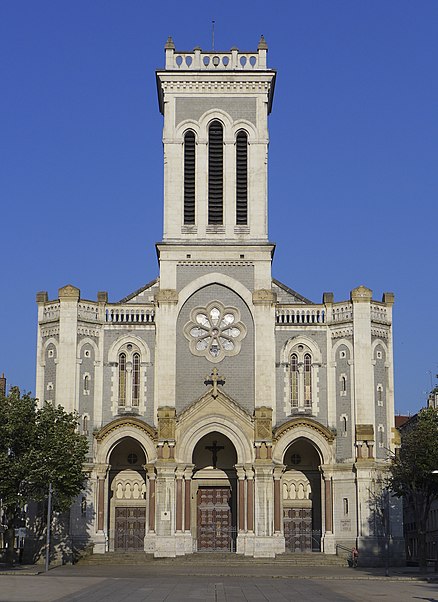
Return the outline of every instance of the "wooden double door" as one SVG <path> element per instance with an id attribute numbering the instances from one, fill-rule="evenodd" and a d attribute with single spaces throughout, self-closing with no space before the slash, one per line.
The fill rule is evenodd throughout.
<path id="1" fill-rule="evenodd" d="M 283 510 L 283 520 L 286 551 L 296 553 L 312 552 L 314 547 L 313 542 L 312 519 L 312 508 L 286 507 Z"/>
<path id="2" fill-rule="evenodd" d="M 231 487 L 227 486 L 215 486 L 211 487 L 203 486 L 199 486 L 197 494 L 197 543 L 198 551 L 204 552 L 213 551 L 235 551 L 235 540 L 236 530 L 233 526 L 232 519 L 231 494 Z"/>
<path id="3" fill-rule="evenodd" d="M 145 507 L 125 506 L 126 507 L 115 506 L 115 534 L 114 543 L 116 551 L 144 551 L 145 526 L 146 520 L 146 511 Z"/>

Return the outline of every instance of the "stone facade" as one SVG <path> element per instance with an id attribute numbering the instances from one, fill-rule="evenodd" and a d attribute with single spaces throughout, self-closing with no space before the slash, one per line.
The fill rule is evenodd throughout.
<path id="1" fill-rule="evenodd" d="M 57 300 L 49 300 L 46 293 L 38 293 L 37 398 L 63 404 L 68 411 L 78 411 L 81 430 L 89 439 L 88 487 L 72 510 L 71 540 L 92 542 L 95 554 L 115 550 L 146 550 L 158 557 L 190 554 L 197 550 L 227 550 L 251 556 L 271 557 L 286 552 L 321 551 L 329 555 L 358 544 L 363 561 L 375 562 L 382 548 L 373 503 L 386 468 L 388 450 L 394 449 L 393 433 L 392 296 L 389 292 L 378 302 L 364 285 L 353 289 L 349 300 L 335 302 L 331 293 L 324 293 L 321 303 L 314 303 L 271 277 L 271 266 L 274 248 L 267 233 L 267 187 L 268 115 L 271 111 L 276 73 L 267 67 L 267 47 L 263 37 L 256 52 L 176 52 L 172 40 L 165 45 L 166 67 L 156 72 L 160 109 L 164 117 L 164 234 L 158 246 L 159 278 L 115 304 L 101 291 L 95 301 L 81 299 L 79 290 L 70 284 L 60 289 Z M 395 522 L 392 535 L 394 558 L 402 558 L 402 526 Z M 194 161 L 188 165 L 187 131 L 195 136 Z M 211 123 L 218 125 L 222 138 L 214 156 Z M 220 169 L 220 179 L 213 182 L 213 169 Z"/>

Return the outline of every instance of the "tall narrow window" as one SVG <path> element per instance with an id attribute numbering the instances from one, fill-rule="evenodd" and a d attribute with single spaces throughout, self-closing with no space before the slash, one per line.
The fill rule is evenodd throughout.
<path id="1" fill-rule="evenodd" d="M 189 130 L 184 137 L 184 224 L 195 224 L 195 133 Z"/>
<path id="2" fill-rule="evenodd" d="M 84 393 L 90 392 L 89 391 L 89 380 L 90 378 L 88 374 L 85 374 L 83 378 L 83 387 Z"/>
<path id="3" fill-rule="evenodd" d="M 122 352 L 119 356 L 119 406 L 125 406 L 126 400 L 126 354 Z"/>
<path id="4" fill-rule="evenodd" d="M 209 127 L 208 144 L 209 142 L 208 161 L 208 223 L 211 225 L 218 225 L 223 224 L 223 129 L 221 123 L 217 121 L 213 121 Z"/>
<path id="5" fill-rule="evenodd" d="M 292 407 L 298 407 L 298 358 L 296 354 L 292 354 L 290 364 L 291 389 L 291 403 Z"/>
<path id="6" fill-rule="evenodd" d="M 246 132 L 241 131 L 237 134 L 236 141 L 236 225 L 246 225 L 248 221 L 248 140 Z"/>
<path id="7" fill-rule="evenodd" d="M 304 403 L 305 407 L 311 407 L 312 403 L 311 398 L 312 394 L 311 387 L 311 358 L 310 354 L 305 354 L 304 359 Z"/>
<path id="8" fill-rule="evenodd" d="M 137 352 L 133 356 L 133 360 L 132 383 L 132 406 L 139 406 L 140 390 L 140 356 Z"/>

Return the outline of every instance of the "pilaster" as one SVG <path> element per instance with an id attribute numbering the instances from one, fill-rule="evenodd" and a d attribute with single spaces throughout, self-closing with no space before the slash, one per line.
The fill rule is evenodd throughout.
<path id="1" fill-rule="evenodd" d="M 60 312 L 59 327 L 59 352 L 57 372 L 56 393 L 56 403 L 61 403 L 67 412 L 78 410 L 78 403 L 76 385 L 77 361 L 77 336 L 78 306 L 80 295 L 80 290 L 70 284 L 59 289 Z"/>

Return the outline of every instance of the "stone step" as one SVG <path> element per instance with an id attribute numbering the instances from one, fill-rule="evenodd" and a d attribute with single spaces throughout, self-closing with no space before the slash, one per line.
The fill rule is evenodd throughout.
<path id="1" fill-rule="evenodd" d="M 161 558 L 155 559 L 152 554 L 147 554 L 142 552 L 132 553 L 111 552 L 104 554 L 91 554 L 79 560 L 83 564 L 105 564 L 140 565 L 152 562 L 162 566 L 176 564 L 180 566 L 209 566 L 262 565 L 266 564 L 284 566 L 346 566 L 346 559 L 334 555 L 327 555 L 320 553 L 303 553 L 279 555 L 275 558 L 254 558 L 232 553 L 195 553 L 190 555 L 173 558 Z"/>

